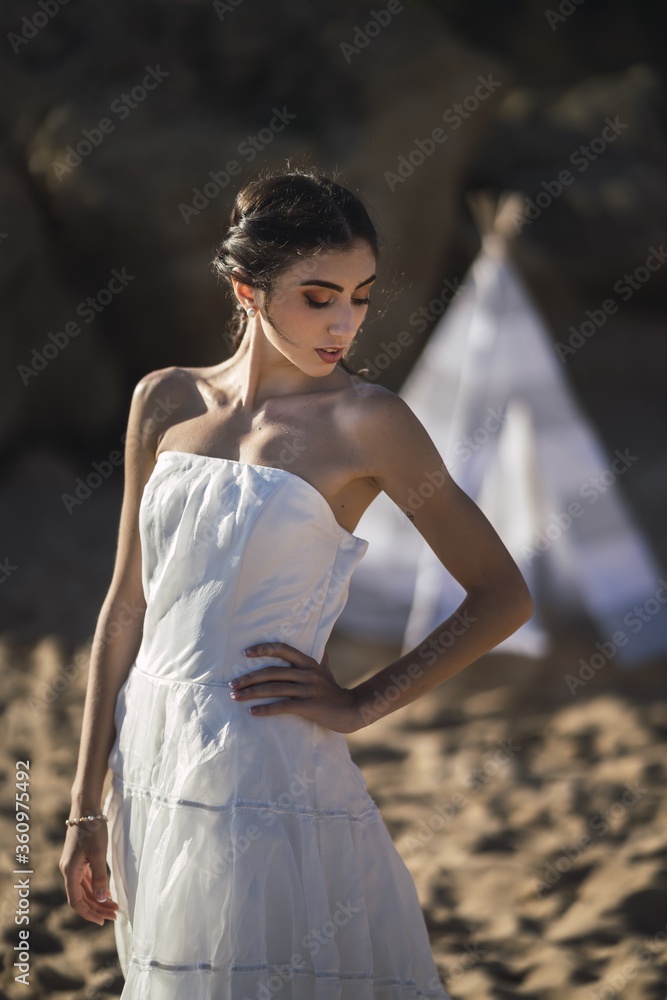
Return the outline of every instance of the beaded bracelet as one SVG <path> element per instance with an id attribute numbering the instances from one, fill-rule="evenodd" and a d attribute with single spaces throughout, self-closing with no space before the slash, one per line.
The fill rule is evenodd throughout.
<path id="1" fill-rule="evenodd" d="M 65 822 L 67 826 L 78 824 L 82 821 L 100 819 L 108 820 L 108 817 L 104 814 L 98 814 L 96 815 L 91 815 L 83 816 L 73 819 L 67 819 Z"/>

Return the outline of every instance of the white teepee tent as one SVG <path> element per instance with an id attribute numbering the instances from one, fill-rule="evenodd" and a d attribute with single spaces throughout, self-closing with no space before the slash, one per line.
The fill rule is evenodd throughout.
<path id="1" fill-rule="evenodd" d="M 628 667 L 667 651 L 667 585 L 614 480 L 633 463 L 629 450 L 608 455 L 570 389 L 546 327 L 505 252 L 505 241 L 489 232 L 459 292 L 435 330 L 400 393 L 428 430 L 455 481 L 481 508 L 507 546 L 529 585 L 536 609 L 532 619 L 494 649 L 540 656 L 550 647 L 543 614 L 548 607 L 560 617 L 588 615 L 600 635 L 592 654 Z M 402 642 L 403 653 L 412 648 L 456 609 L 466 595 L 417 530 L 385 494 L 380 494 L 360 519 L 355 533 L 369 541 L 368 551 L 351 579 L 349 602 L 339 620 L 342 629 L 362 637 Z"/>

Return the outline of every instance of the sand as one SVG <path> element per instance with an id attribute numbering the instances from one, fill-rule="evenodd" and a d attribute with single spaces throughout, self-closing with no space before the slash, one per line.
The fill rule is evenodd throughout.
<path id="1" fill-rule="evenodd" d="M 416 702 L 345 738 L 416 884 L 441 979 L 453 998 L 484 1000 L 511 998 L 659 1000 L 667 995 L 667 807 L 663 793 L 667 763 L 667 688 L 664 662 L 653 662 L 634 670 L 621 670 L 611 661 L 573 694 L 564 678 L 590 649 L 585 640 L 567 637 L 543 660 L 489 653 Z M 0 699 L 3 709 L 2 766 L 5 792 L 0 813 L 3 853 L 1 889 L 4 963 L 0 976 L 0 997 L 103 1000 L 120 994 L 123 982 L 116 956 L 112 923 L 101 927 L 84 920 L 68 907 L 59 868 L 85 695 L 85 656 L 76 661 L 51 637 L 27 650 L 1 646 Z M 31 850 L 29 986 L 16 984 L 13 947 L 17 943 L 13 799 L 16 760 L 30 759 Z M 328 647 L 331 665 L 342 684 L 364 677 L 398 658 L 396 647 L 362 644 L 336 630 Z"/>

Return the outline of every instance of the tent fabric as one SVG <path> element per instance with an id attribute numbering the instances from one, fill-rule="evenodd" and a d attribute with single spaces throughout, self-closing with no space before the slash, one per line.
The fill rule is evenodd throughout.
<path id="1" fill-rule="evenodd" d="M 552 647 L 544 616 L 589 617 L 609 658 L 628 668 L 667 651 L 667 586 L 617 482 L 637 458 L 626 443 L 609 455 L 574 395 L 548 331 L 499 240 L 484 239 L 482 249 L 399 393 L 426 427 L 454 480 L 480 507 L 505 543 L 529 585 L 536 606 L 533 617 L 494 649 L 541 657 Z M 456 610 L 466 593 L 437 558 L 414 525 L 385 494 L 380 494 L 361 517 L 355 533 L 370 541 L 366 556 L 351 578 L 349 601 L 339 620 L 340 627 L 362 638 L 401 642 L 406 653 Z"/>

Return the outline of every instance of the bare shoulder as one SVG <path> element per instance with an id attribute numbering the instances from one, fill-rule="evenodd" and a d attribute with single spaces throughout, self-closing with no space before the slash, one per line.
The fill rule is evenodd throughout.
<path id="1" fill-rule="evenodd" d="M 454 480 L 428 431 L 406 401 L 389 390 L 376 385 L 375 391 L 363 392 L 350 409 L 352 419 L 349 426 L 356 428 L 350 439 L 361 454 L 369 477 L 407 516 L 448 571 L 468 592 L 497 587 L 500 594 L 509 595 L 524 615 L 524 620 L 532 614 L 532 601 L 526 584 L 515 562 L 493 526 L 482 511 Z"/>
<path id="2" fill-rule="evenodd" d="M 386 387 L 381 385 L 367 382 L 353 375 L 349 385 L 342 389 L 340 395 L 343 411 L 357 420 L 371 421 L 386 407 L 392 406 L 394 401 L 402 402 L 399 396 Z"/>
<path id="3" fill-rule="evenodd" d="M 156 464 L 155 454 L 162 429 L 176 418 L 174 414 L 187 396 L 188 375 L 181 370 L 171 367 L 149 372 L 138 381 L 133 389 L 124 441 L 124 488 L 120 519 L 116 559 L 110 591 L 141 607 L 146 607 L 142 584 L 142 559 L 139 524 L 139 513 L 144 489 Z"/>
<path id="4" fill-rule="evenodd" d="M 138 399 L 149 402 L 156 398 L 161 392 L 164 397 L 169 393 L 179 396 L 189 396 L 196 387 L 197 375 L 196 369 L 173 366 L 169 366 L 146 373 L 137 383 L 134 390 Z"/>
<path id="5" fill-rule="evenodd" d="M 131 410 L 131 417 L 137 425 L 135 429 L 145 447 L 151 448 L 154 455 L 165 431 L 176 422 L 184 418 L 196 399 L 197 391 L 197 373 L 195 369 L 169 366 L 146 373 L 136 384 L 133 391 Z"/>
<path id="6" fill-rule="evenodd" d="M 363 383 L 352 387 L 345 395 L 344 420 L 347 436 L 353 441 L 364 466 L 380 487 L 384 488 L 382 478 L 389 464 L 401 463 L 407 454 L 419 455 L 422 460 L 431 463 L 442 460 L 434 444 L 420 420 L 404 399 L 385 386 Z"/>

